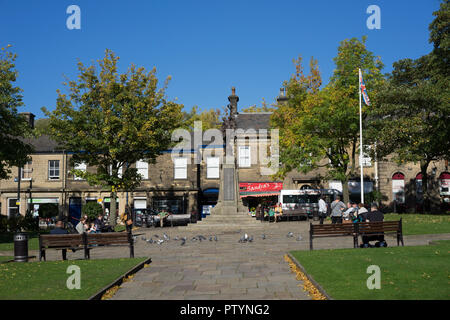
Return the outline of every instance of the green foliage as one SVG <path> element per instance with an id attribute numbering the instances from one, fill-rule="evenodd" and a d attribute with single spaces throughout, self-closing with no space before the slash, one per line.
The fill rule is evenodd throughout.
<path id="1" fill-rule="evenodd" d="M 93 221 L 94 220 L 99 216 L 97 215 L 103 214 L 103 208 L 100 203 L 94 202 L 89 202 L 82 206 L 82 213 L 83 215 L 87 215 L 89 220 Z"/>
<path id="2" fill-rule="evenodd" d="M 430 25 L 430 42 L 434 43 L 433 51 L 415 60 L 407 58 L 394 62 L 392 72 L 389 76 L 387 82 L 381 85 L 376 95 L 376 102 L 374 108 L 370 110 L 368 138 L 372 143 L 377 142 L 377 153 L 380 158 L 394 153 L 394 159 L 400 163 L 412 161 L 420 163 L 424 196 L 424 203 L 427 209 L 433 199 L 429 191 L 427 168 L 431 162 L 450 158 L 450 131 L 449 118 L 450 110 L 449 67 L 448 63 L 449 51 L 448 44 L 449 40 L 450 10 L 449 1 L 444 1 L 441 5 L 440 10 L 433 14 L 437 17 Z"/>
<path id="3" fill-rule="evenodd" d="M 4 217 L 0 218 L 0 234 L 12 233 L 19 232 L 34 232 L 39 231 L 38 220 L 32 216 L 33 215 L 28 213 L 24 216 L 21 215 L 12 217 Z"/>
<path id="4" fill-rule="evenodd" d="M 290 171 L 294 169 L 306 173 L 322 167 L 327 169 L 326 178 L 340 180 L 343 185 L 344 200 L 348 202 L 348 189 L 347 182 L 349 178 L 355 175 L 356 157 L 359 145 L 359 124 L 358 69 L 363 71 L 366 84 L 369 89 L 375 89 L 384 81 L 380 70 L 383 66 L 380 59 L 367 50 L 365 43 L 367 38 L 363 37 L 362 41 L 355 38 L 342 41 L 338 49 L 338 54 L 334 59 L 336 68 L 330 82 L 325 88 L 321 89 L 322 81 L 316 59 L 311 59 L 309 76 L 304 74 L 301 59 L 295 60 L 296 72 L 289 81 L 284 83 L 289 101 L 278 106 L 271 119 L 271 126 L 280 130 L 280 161 L 283 165 L 276 176 L 283 177 Z"/>
<path id="5" fill-rule="evenodd" d="M 262 100 L 261 107 L 257 107 L 256 105 L 253 105 L 243 109 L 242 112 L 249 112 L 247 113 L 256 112 L 274 112 L 276 109 L 276 105 L 268 105 L 264 98 Z"/>
<path id="6" fill-rule="evenodd" d="M 183 116 L 182 127 L 192 130 L 194 127 L 194 121 L 202 121 L 202 130 L 204 131 L 210 129 L 220 129 L 221 125 L 221 109 L 216 109 L 204 110 L 200 113 L 198 113 L 198 107 L 194 106 L 190 112 L 183 112 Z"/>
<path id="7" fill-rule="evenodd" d="M 31 130 L 24 118 L 18 112 L 18 108 L 23 106 L 21 88 L 13 85 L 17 79 L 18 72 L 14 69 L 15 65 L 16 55 L 9 51 L 10 44 L 5 48 L 1 48 L 0 53 L 0 142 L 0 179 L 7 179 L 10 175 L 12 166 L 23 166 L 29 158 L 28 156 L 32 151 L 32 147 L 28 144 L 24 142 L 23 138 L 30 136 Z"/>
<path id="8" fill-rule="evenodd" d="M 165 93 L 170 77 L 166 81 L 162 88 L 158 90 L 158 81 L 155 68 L 148 73 L 144 68 L 131 65 L 125 74 L 118 74 L 117 67 L 118 58 L 111 50 L 106 50 L 104 58 L 98 61 L 100 69 L 98 71 L 95 66 L 86 67 L 78 61 L 79 79 L 65 83 L 69 91 L 66 95 L 59 90 L 55 111 L 51 112 L 44 108 L 42 109 L 50 119 L 49 131 L 51 135 L 63 148 L 74 152 L 71 165 L 84 163 L 91 167 L 96 168 L 96 172 L 72 170 L 72 173 L 86 180 L 91 185 L 101 186 L 111 191 L 111 199 L 115 199 L 117 190 L 131 191 L 140 184 L 141 178 L 136 169 L 129 166 L 140 160 L 154 163 L 157 156 L 172 145 L 171 132 L 182 124 L 182 105 L 167 100 Z M 116 218 L 115 201 L 112 201 L 110 223 L 115 226 Z"/>

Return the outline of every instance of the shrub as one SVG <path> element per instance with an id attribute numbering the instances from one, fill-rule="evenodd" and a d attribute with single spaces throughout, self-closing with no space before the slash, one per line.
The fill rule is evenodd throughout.
<path id="1" fill-rule="evenodd" d="M 95 220 L 98 216 L 99 214 L 103 214 L 103 208 L 99 203 L 95 202 L 88 202 L 87 204 L 82 207 L 82 214 L 87 216 L 89 220 Z"/>

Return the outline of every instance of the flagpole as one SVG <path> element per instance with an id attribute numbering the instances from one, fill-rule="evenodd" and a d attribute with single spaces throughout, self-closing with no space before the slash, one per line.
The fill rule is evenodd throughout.
<path id="1" fill-rule="evenodd" d="M 360 126 L 360 155 L 359 159 L 360 169 L 360 181 L 361 199 L 361 203 L 365 204 L 364 203 L 364 189 L 363 170 L 363 165 L 362 161 L 363 157 L 363 150 L 362 129 L 362 121 L 361 100 L 361 93 L 362 95 L 361 88 L 361 84 L 362 78 L 361 69 L 359 69 L 359 86 L 358 84 L 359 90 L 359 106 Z"/>

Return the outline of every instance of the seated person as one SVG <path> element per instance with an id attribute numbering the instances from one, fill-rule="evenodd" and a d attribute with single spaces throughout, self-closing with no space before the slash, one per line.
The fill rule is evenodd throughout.
<path id="1" fill-rule="evenodd" d="M 95 218 L 94 224 L 97 232 L 102 232 L 104 231 L 106 226 L 105 225 L 103 217 L 102 213 L 101 215 L 100 213 L 96 219 Z"/>
<path id="2" fill-rule="evenodd" d="M 277 218 L 282 216 L 282 206 L 280 202 L 275 208 L 275 215 L 274 213 L 275 219 L 275 223 L 279 219 Z"/>
<path id="3" fill-rule="evenodd" d="M 270 218 L 275 216 L 275 211 L 273 207 L 270 207 L 268 212 L 269 220 L 270 222 Z"/>
<path id="4" fill-rule="evenodd" d="M 344 220 L 353 220 L 353 218 L 357 215 L 358 209 L 356 203 L 348 203 L 348 206 L 347 210 L 343 212 L 343 216 Z"/>
<path id="5" fill-rule="evenodd" d="M 64 230 L 64 225 L 62 221 L 60 220 L 58 220 L 55 225 L 55 228 L 51 230 L 50 229 L 50 234 L 68 234 L 68 232 L 65 228 Z"/>
<path id="6" fill-rule="evenodd" d="M 76 226 L 76 231 L 80 234 L 84 233 L 88 228 L 87 224 L 87 220 L 85 216 L 83 216 L 80 220 L 78 224 Z"/>
<path id="7" fill-rule="evenodd" d="M 169 216 L 169 212 L 168 212 L 164 210 L 163 210 L 158 213 L 158 214 L 160 218 L 160 227 L 163 227 L 164 221 Z"/>
<path id="8" fill-rule="evenodd" d="M 375 222 L 380 221 L 380 222 L 384 220 L 384 216 L 383 213 L 378 210 L 378 208 L 377 204 L 373 203 L 371 206 L 371 211 L 366 214 L 365 215 L 365 222 Z M 362 235 L 362 238 L 363 244 L 360 246 L 366 248 L 371 246 L 369 241 L 378 241 L 376 245 L 381 246 L 387 246 L 387 244 L 384 238 L 384 235 L 372 235 L 368 234 L 366 235 Z"/>

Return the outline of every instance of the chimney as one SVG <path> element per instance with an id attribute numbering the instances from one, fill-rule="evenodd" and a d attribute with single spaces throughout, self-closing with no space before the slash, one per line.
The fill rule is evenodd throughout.
<path id="1" fill-rule="evenodd" d="M 286 103 L 288 99 L 285 92 L 285 88 L 280 88 L 280 93 L 278 97 L 277 96 L 277 100 L 278 104 L 282 104 Z"/>
<path id="2" fill-rule="evenodd" d="M 235 91 L 235 87 L 232 87 L 232 92 L 228 99 L 230 103 L 231 109 L 230 107 L 231 113 L 231 115 L 235 115 L 238 113 L 237 110 L 237 102 L 239 101 L 239 97 L 236 95 Z"/>
<path id="3" fill-rule="evenodd" d="M 34 121 L 35 115 L 33 113 L 27 112 L 23 112 L 25 113 L 20 113 L 20 115 L 24 116 L 24 117 L 26 121 L 32 130 L 33 128 L 34 130 Z"/>

